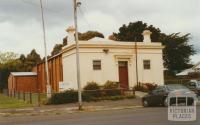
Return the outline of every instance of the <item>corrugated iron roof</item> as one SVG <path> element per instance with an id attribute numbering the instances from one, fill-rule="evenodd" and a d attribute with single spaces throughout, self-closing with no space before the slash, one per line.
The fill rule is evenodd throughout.
<path id="1" fill-rule="evenodd" d="M 35 72 L 12 72 L 10 73 L 14 76 L 36 76 L 38 74 Z"/>

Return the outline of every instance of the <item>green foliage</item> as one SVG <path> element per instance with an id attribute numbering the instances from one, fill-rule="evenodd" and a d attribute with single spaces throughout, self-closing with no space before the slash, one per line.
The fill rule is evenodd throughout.
<path id="1" fill-rule="evenodd" d="M 68 90 L 62 93 L 57 93 L 53 94 L 51 98 L 49 100 L 47 104 L 57 104 L 55 105 L 61 104 L 74 103 L 78 102 L 78 92 L 73 90 Z M 135 96 L 133 95 L 124 96 L 118 95 L 110 96 L 94 97 L 87 93 L 82 93 L 83 102 L 84 101 L 88 102 L 93 101 L 109 100 L 115 100 L 130 99 L 135 98 Z"/>
<path id="2" fill-rule="evenodd" d="M 117 41 L 117 37 L 116 39 L 115 34 L 114 36 L 113 34 L 109 36 L 108 39 L 111 40 Z"/>
<path id="3" fill-rule="evenodd" d="M 92 101 L 109 100 L 113 100 L 128 99 L 136 97 L 133 95 L 129 95 L 127 96 L 121 95 L 121 92 L 118 88 L 118 84 L 116 82 L 108 81 L 104 84 L 102 90 L 96 82 L 88 82 L 86 86 L 84 87 L 84 91 L 82 93 L 82 97 L 83 101 L 87 101 L 88 102 Z M 78 91 L 72 90 L 67 90 L 67 91 L 60 93 L 56 93 L 52 95 L 51 100 L 50 98 L 47 104 L 61 104 L 70 103 L 74 103 L 78 102 Z"/>
<path id="4" fill-rule="evenodd" d="M 97 31 L 88 31 L 84 33 L 78 33 L 79 40 L 83 40 L 86 41 L 91 39 L 95 37 L 105 38 L 103 37 L 105 36 L 101 33 Z M 66 37 L 64 38 L 63 39 L 63 45 L 62 43 L 63 46 L 67 45 L 67 37 Z"/>
<path id="5" fill-rule="evenodd" d="M 61 104 L 70 103 L 74 103 L 78 101 L 78 92 L 73 90 L 70 90 L 66 91 L 62 93 L 57 93 L 53 94 L 51 98 L 48 103 L 51 104 Z"/>
<path id="6" fill-rule="evenodd" d="M 148 92 L 148 90 L 145 86 L 141 85 L 136 85 L 135 87 L 134 85 L 134 90 L 137 91 Z"/>
<path id="7" fill-rule="evenodd" d="M 158 85 L 156 84 L 148 83 L 144 83 L 143 86 L 144 86 L 149 90 L 147 91 L 151 91 L 155 89 Z"/>
<path id="8" fill-rule="evenodd" d="M 119 84 L 115 82 L 111 81 L 108 81 L 104 84 L 103 89 L 106 91 L 104 91 L 106 96 L 112 96 L 121 95 L 121 91 L 119 89 Z"/>
<path id="9" fill-rule="evenodd" d="M 83 89 L 85 94 L 89 95 L 93 97 L 100 97 L 101 95 L 100 86 L 95 82 L 88 82 L 87 84 Z"/>
<path id="10" fill-rule="evenodd" d="M 41 61 L 40 55 L 38 54 L 37 53 L 35 49 L 34 48 L 26 58 L 23 54 L 18 57 L 17 54 L 11 52 L 1 53 L 0 54 L 1 59 L 0 68 L 0 89 L 7 88 L 8 78 L 10 72 L 17 72 L 32 71 L 32 68 L 38 63 Z"/>
<path id="11" fill-rule="evenodd" d="M 148 92 L 154 90 L 157 86 L 157 84 L 149 83 L 139 83 L 139 85 L 135 85 L 134 88 L 134 90 L 139 91 Z"/>
<path id="12" fill-rule="evenodd" d="M 133 95 L 122 96 L 118 95 L 119 96 L 106 96 L 98 98 L 96 101 L 101 100 L 113 100 L 114 101 L 126 99 L 132 99 L 136 97 Z"/>
<path id="13" fill-rule="evenodd" d="M 156 28 L 151 25 L 149 26 L 145 23 L 144 23 L 141 21 L 136 21 L 138 22 L 129 23 L 129 25 L 125 25 L 125 24 L 121 27 L 119 29 L 119 33 L 113 33 L 113 34 L 119 42 L 120 41 L 143 41 L 143 39 L 142 32 L 147 29 L 151 31 L 152 32 L 152 36 L 151 37 L 152 41 L 159 41 L 160 35 L 160 31 L 161 33 L 160 29 Z"/>
<path id="14" fill-rule="evenodd" d="M 88 31 L 84 33 L 79 33 L 79 40 L 88 40 L 93 38 L 96 37 L 104 38 L 104 35 L 102 33 L 95 31 Z"/>
<path id="15" fill-rule="evenodd" d="M 113 34 L 118 41 L 135 41 L 139 42 L 143 41 L 143 36 L 141 35 L 143 31 L 147 29 L 151 31 L 152 33 L 151 38 L 153 42 L 162 42 L 162 43 L 165 47 L 163 53 L 164 65 L 168 70 L 173 71 L 177 71 L 185 69 L 191 66 L 189 63 L 190 63 L 190 56 L 196 53 L 193 47 L 193 46 L 188 44 L 190 39 L 190 34 L 182 35 L 179 34 L 181 33 L 176 33 L 168 35 L 164 33 L 161 33 L 160 29 L 158 28 L 156 28 L 152 25 L 148 26 L 147 24 L 142 22 L 143 21 L 139 21 L 137 22 L 129 23 L 129 25 L 123 25 L 123 26 L 119 28 L 119 33 L 113 33 Z"/>
<path id="16" fill-rule="evenodd" d="M 35 49 L 34 49 L 29 53 L 31 54 L 28 54 L 26 59 L 27 69 L 29 71 L 31 71 L 34 66 L 36 66 L 40 61 L 41 63 L 41 58 L 39 54 L 37 53 Z"/>
<path id="17" fill-rule="evenodd" d="M 60 44 L 56 44 L 54 47 L 52 52 L 51 53 L 52 56 L 57 54 L 60 53 L 61 49 L 62 51 L 62 46 L 64 45 Z"/>
<path id="18" fill-rule="evenodd" d="M 119 88 L 119 84 L 116 82 L 111 81 L 107 81 L 104 85 L 103 88 L 106 89 L 115 89 Z"/>
<path id="19" fill-rule="evenodd" d="M 87 85 L 82 89 L 87 90 L 99 90 L 100 88 L 100 86 L 95 82 L 88 82 Z"/>
<path id="20" fill-rule="evenodd" d="M 60 93 L 54 93 L 50 99 L 49 99 L 47 104 L 63 104 L 70 103 L 74 103 L 78 102 L 78 91 L 72 90 L 67 90 L 67 91 Z M 95 98 L 94 98 L 90 95 L 86 93 L 82 93 L 82 97 L 83 101 L 95 101 Z"/>
<path id="21" fill-rule="evenodd" d="M 0 109 L 6 109 L 10 108 L 8 109 L 13 108 L 20 108 L 31 107 L 32 105 L 27 103 L 22 100 L 14 99 L 15 98 L 10 98 L 1 94 L 0 95 Z"/>
<path id="22" fill-rule="evenodd" d="M 17 59 L 18 55 L 12 52 L 6 52 L 4 53 L 0 52 L 0 64 L 2 64 L 6 63 L 10 61 L 12 61 L 16 59 Z"/>
<path id="23" fill-rule="evenodd" d="M 19 71 L 20 71 L 20 68 L 18 66 L 20 65 L 20 61 L 17 59 L 15 60 L 11 60 L 3 64 L 0 64 L 0 89 L 7 88 L 8 77 L 10 73 L 10 72 Z"/>
<path id="24" fill-rule="evenodd" d="M 62 45 L 65 46 L 67 45 L 67 40 L 68 36 L 67 36 L 63 38 L 63 42 Z"/>
<path id="25" fill-rule="evenodd" d="M 193 48 L 193 46 L 188 44 L 189 40 L 189 38 L 190 34 L 182 35 L 179 34 L 181 33 L 174 33 L 176 34 L 164 35 L 164 33 L 161 37 L 161 40 L 165 48 L 163 51 L 164 64 L 169 70 L 174 71 L 179 71 L 190 67 L 190 56 L 195 54 L 195 52 Z"/>

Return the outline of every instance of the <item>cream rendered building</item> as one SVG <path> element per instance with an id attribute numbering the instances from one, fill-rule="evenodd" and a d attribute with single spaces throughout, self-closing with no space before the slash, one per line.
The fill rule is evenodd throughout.
<path id="1" fill-rule="evenodd" d="M 94 38 L 88 41 L 79 41 L 80 63 L 80 68 L 81 86 L 83 87 L 89 82 L 94 81 L 100 84 L 104 84 L 107 80 L 113 81 L 120 82 L 120 86 L 124 88 L 133 87 L 136 83 L 136 51 L 135 42 L 123 42 L 108 40 L 100 38 Z M 164 47 L 158 42 L 151 42 L 150 36 L 151 32 L 146 29 L 143 33 L 144 38 L 143 42 L 137 42 L 137 53 L 138 75 L 138 81 L 142 83 L 149 83 L 164 84 L 163 71 L 163 67 L 162 50 Z M 62 52 L 63 52 L 62 56 L 63 60 L 63 82 L 67 88 L 78 89 L 77 85 L 76 60 L 76 53 L 74 35 L 74 28 L 72 27 L 67 28 L 68 34 L 68 45 L 64 46 Z"/>

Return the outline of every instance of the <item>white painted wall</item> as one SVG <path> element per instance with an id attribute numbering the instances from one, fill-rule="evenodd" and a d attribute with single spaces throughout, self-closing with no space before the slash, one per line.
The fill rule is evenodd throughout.
<path id="1" fill-rule="evenodd" d="M 81 83 L 83 88 L 89 81 L 94 81 L 100 84 L 104 84 L 107 80 L 115 81 L 119 81 L 118 70 L 118 60 L 128 61 L 129 84 L 129 87 L 133 87 L 136 83 L 135 56 L 135 50 L 132 48 L 125 48 L 121 47 L 117 48 L 108 47 L 109 51 L 107 55 L 103 51 L 104 48 L 99 47 L 93 48 L 95 47 L 91 48 L 83 47 L 85 48 L 80 48 L 80 65 Z M 163 70 L 162 49 L 149 49 L 146 48 L 142 49 L 138 49 L 138 71 L 139 81 L 143 83 L 151 83 L 162 84 L 164 83 L 163 72 Z M 63 74 L 64 82 L 68 84 L 69 88 L 72 88 L 77 89 L 76 70 L 76 66 L 75 49 L 73 49 L 63 53 Z M 101 60 L 102 64 L 102 69 L 100 70 L 93 70 L 93 60 Z M 144 70 L 143 67 L 143 59 L 147 59 L 151 60 L 151 69 L 149 70 Z M 128 45 L 128 43 L 116 42 L 116 44 L 124 45 Z M 86 42 L 88 45 L 88 42 L 84 41 L 86 45 Z M 157 46 L 162 46 L 157 44 Z M 133 45 L 133 43 L 130 44 Z M 154 45 L 154 43 L 151 44 Z M 107 42 L 106 45 L 108 44 Z"/>

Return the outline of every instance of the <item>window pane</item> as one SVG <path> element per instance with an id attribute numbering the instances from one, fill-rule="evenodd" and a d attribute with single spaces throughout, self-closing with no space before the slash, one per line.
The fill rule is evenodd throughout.
<path id="1" fill-rule="evenodd" d="M 150 69 L 150 60 L 144 60 L 143 63 L 144 69 Z"/>
<path id="2" fill-rule="evenodd" d="M 93 70 L 101 70 L 101 60 L 93 60 Z"/>

